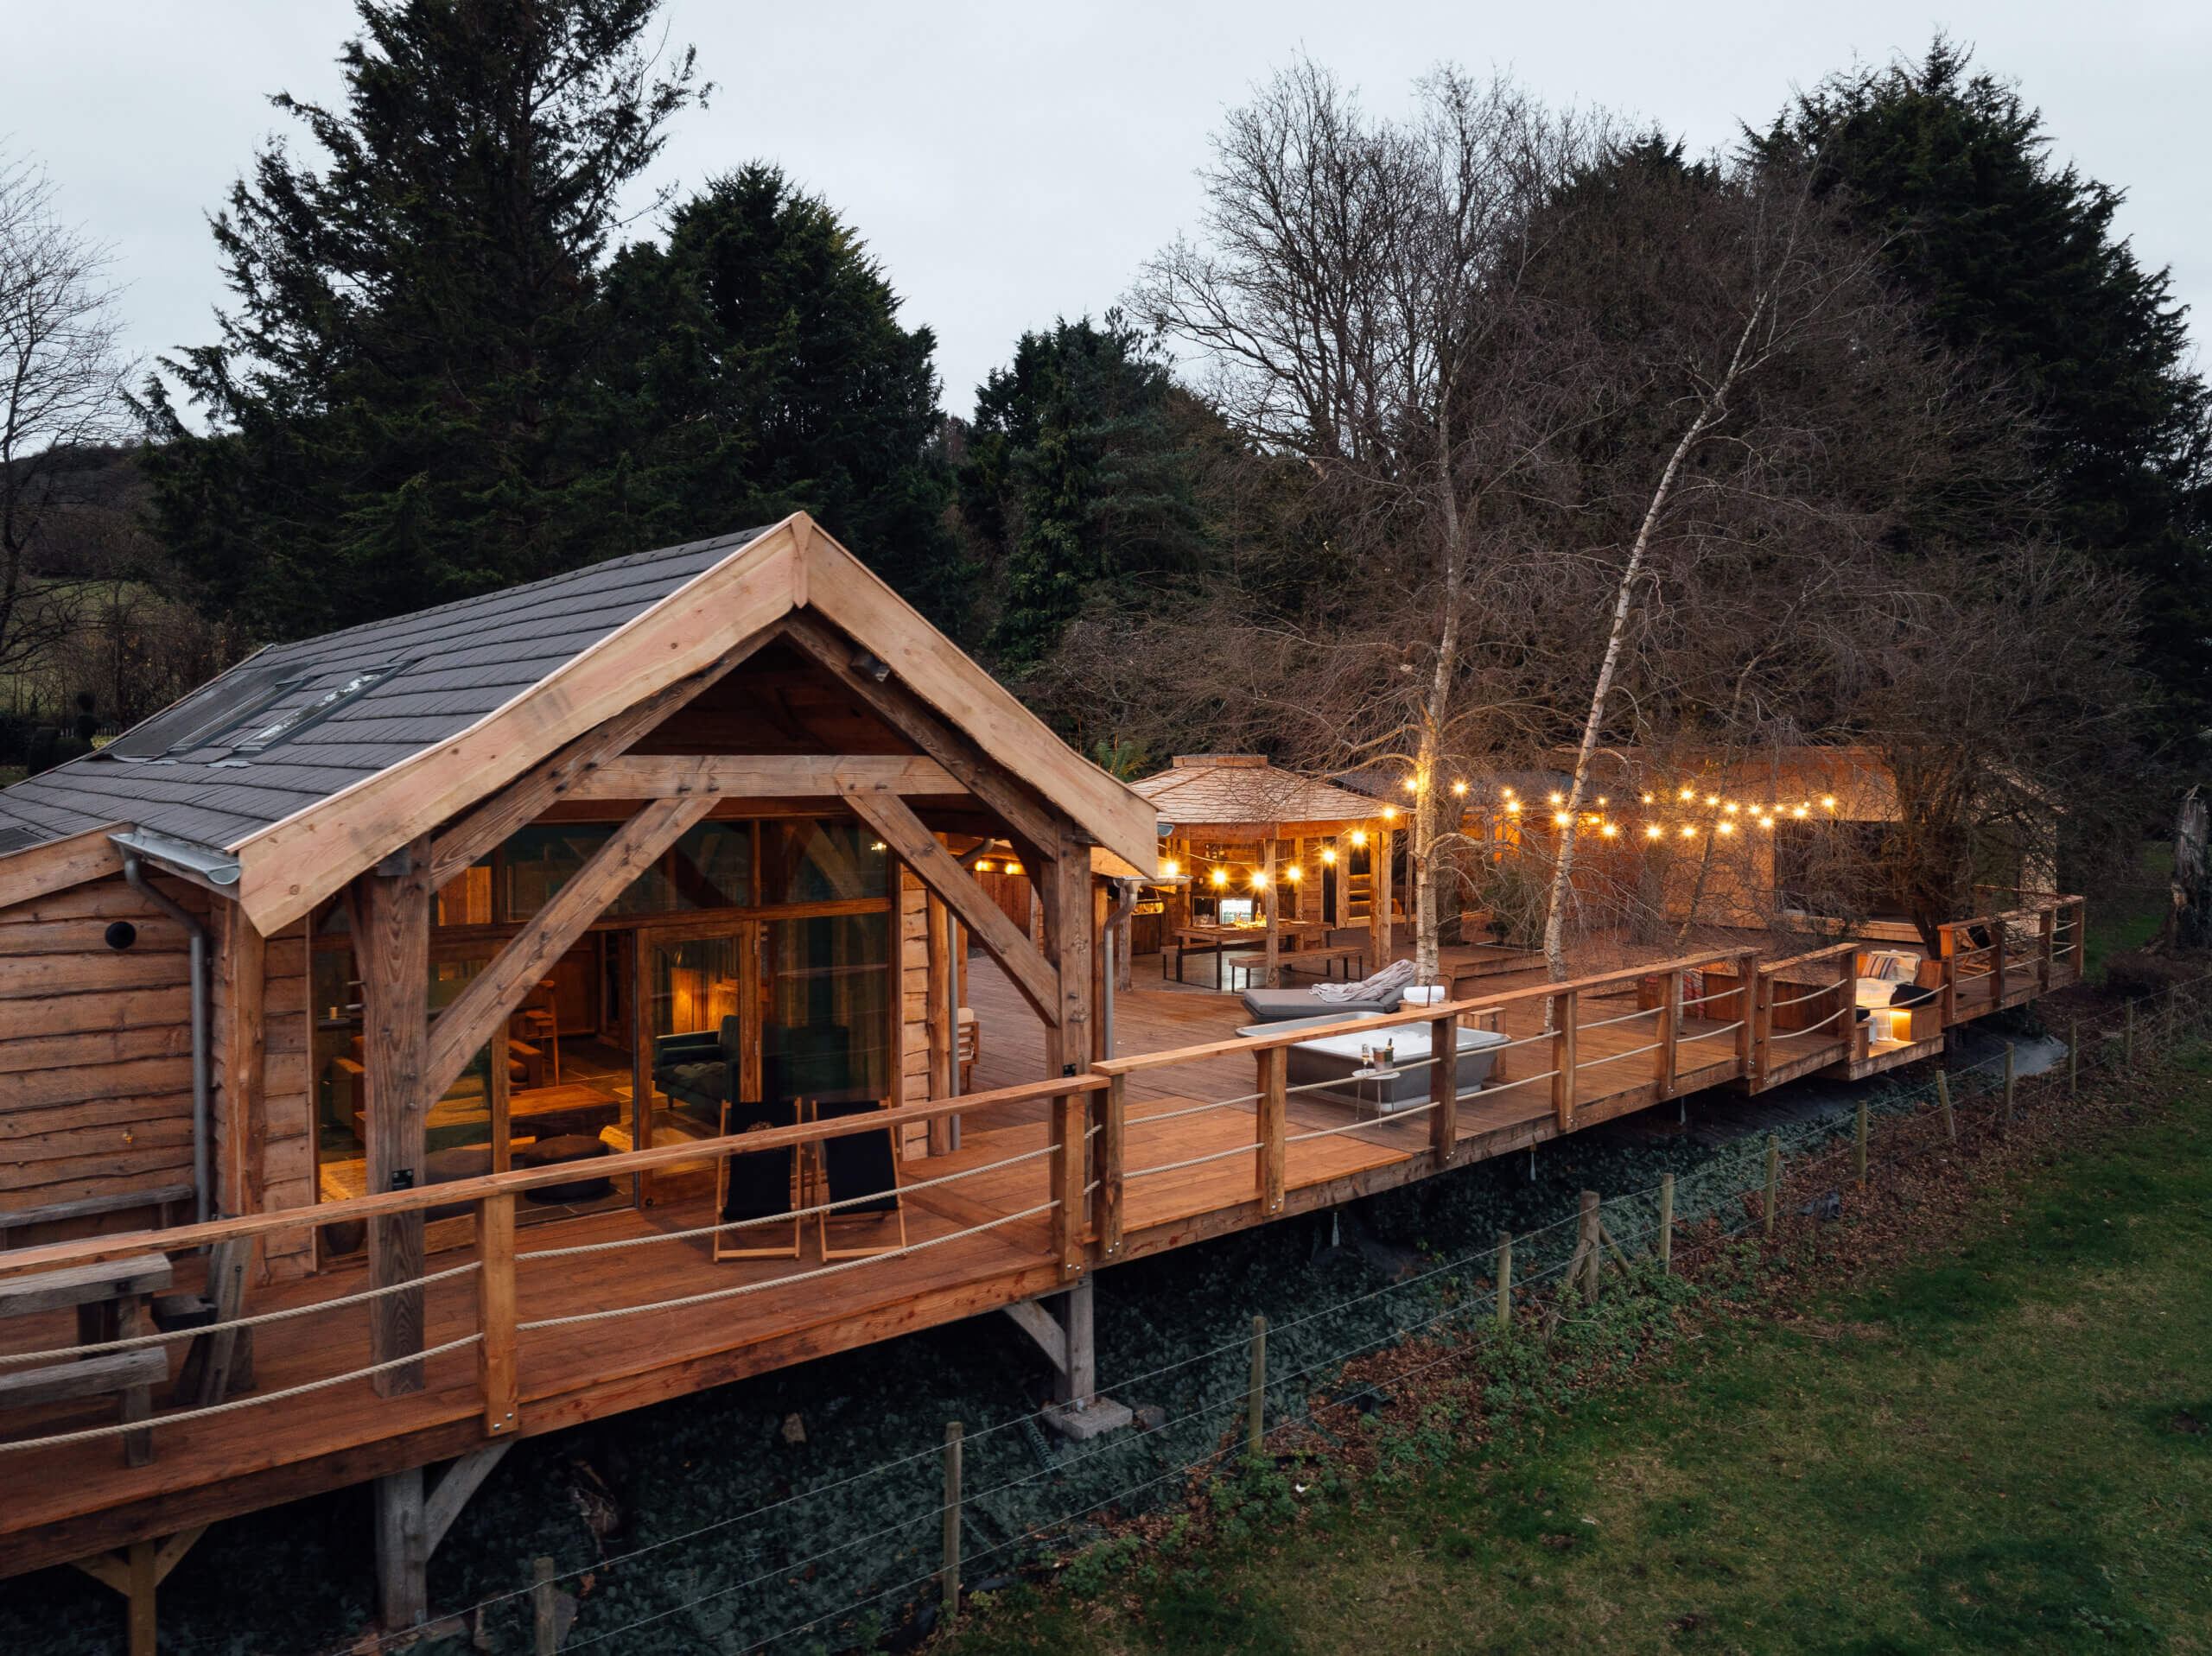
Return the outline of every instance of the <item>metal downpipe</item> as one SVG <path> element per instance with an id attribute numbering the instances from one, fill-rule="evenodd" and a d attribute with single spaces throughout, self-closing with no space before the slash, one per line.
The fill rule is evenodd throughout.
<path id="1" fill-rule="evenodd" d="M 213 1216 L 208 1044 L 207 937 L 205 927 L 188 911 L 146 880 L 139 855 L 127 850 L 123 861 L 125 882 L 149 904 L 187 930 L 190 949 L 194 1178 L 196 1221 L 205 1223 Z"/>

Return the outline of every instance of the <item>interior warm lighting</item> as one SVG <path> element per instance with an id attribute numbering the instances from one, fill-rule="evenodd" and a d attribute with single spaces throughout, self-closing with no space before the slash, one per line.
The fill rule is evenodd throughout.
<path id="1" fill-rule="evenodd" d="M 987 860 L 978 861 L 975 866 L 976 871 L 980 872 L 988 872 L 993 871 L 993 864 Z"/>
<path id="2" fill-rule="evenodd" d="M 882 852 L 887 849 L 886 843 L 880 841 L 872 842 L 870 848 L 873 852 Z"/>
<path id="3" fill-rule="evenodd" d="M 1217 867 L 1211 872 L 1211 884 L 1217 887 L 1224 886 L 1228 881 L 1228 875 L 1225 870 Z"/>
<path id="4" fill-rule="evenodd" d="M 1003 872 L 1010 876 L 1020 876 L 1023 871 L 1021 866 L 1014 862 L 1007 862 L 1003 866 Z"/>

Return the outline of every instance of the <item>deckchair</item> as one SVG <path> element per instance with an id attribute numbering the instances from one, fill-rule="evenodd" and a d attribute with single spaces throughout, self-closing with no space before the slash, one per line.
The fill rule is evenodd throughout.
<path id="1" fill-rule="evenodd" d="M 807 1205 L 842 1204 L 818 1215 L 822 1256 L 826 1260 L 901 1252 L 907 1245 L 903 1203 L 899 1192 L 896 1152 L 890 1128 L 828 1138 L 811 1145 L 820 1177 Z M 802 1102 L 807 1120 L 822 1121 L 886 1108 L 888 1101 L 862 1094 L 825 1094 Z M 875 1227 L 874 1239 L 866 1246 L 832 1247 L 833 1231 L 848 1234 L 861 1226 Z M 886 1220 L 895 1221 L 895 1242 L 883 1225 Z"/>
<path id="2" fill-rule="evenodd" d="M 771 1221 L 779 1215 L 791 1214 L 787 1241 L 783 1224 L 762 1223 L 714 1233 L 712 1256 L 715 1260 L 758 1258 L 798 1258 L 802 1252 L 802 1221 L 796 1215 L 794 1146 L 731 1153 L 717 1158 L 716 1212 L 722 1225 L 753 1220 Z M 797 1126 L 800 1114 L 793 1101 L 723 1104 L 720 1123 L 724 1137 L 734 1132 L 734 1119 L 743 1121 L 742 1133 Z"/>

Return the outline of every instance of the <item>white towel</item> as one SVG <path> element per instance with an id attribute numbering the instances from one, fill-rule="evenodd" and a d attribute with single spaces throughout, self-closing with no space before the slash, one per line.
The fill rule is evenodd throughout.
<path id="1" fill-rule="evenodd" d="M 1395 961 L 1357 983 L 1320 982 L 1312 986 L 1311 993 L 1325 1002 L 1338 1004 L 1358 1000 L 1383 999 L 1410 984 L 1417 969 L 1412 959 Z"/>

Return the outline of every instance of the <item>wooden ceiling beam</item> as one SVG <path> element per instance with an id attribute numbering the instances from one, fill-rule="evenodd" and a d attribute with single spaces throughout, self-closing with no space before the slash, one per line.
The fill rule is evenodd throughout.
<path id="1" fill-rule="evenodd" d="M 949 904 L 1051 1027 L 1057 1029 L 1062 1019 L 1060 974 L 896 793 L 879 785 L 848 784 L 840 790 L 842 795 L 928 888 Z"/>
<path id="2" fill-rule="evenodd" d="M 441 1096 L 524 998 L 618 896 L 714 806 L 712 795 L 650 802 L 619 829 L 487 964 L 432 1024 L 421 1088 L 425 1101 Z"/>
<path id="3" fill-rule="evenodd" d="M 677 755 L 618 757 L 602 761 L 575 780 L 565 796 L 573 799 L 652 799 L 703 793 L 739 799 L 832 796 L 845 784 L 879 786 L 901 795 L 948 796 L 966 791 L 941 763 L 929 757 L 904 755 Z"/>
<path id="4" fill-rule="evenodd" d="M 651 730 L 717 682 L 768 642 L 776 631 L 772 627 L 756 631 L 701 669 L 663 688 L 565 746 L 463 815 L 433 840 L 430 858 L 431 889 L 437 890 L 562 798 L 588 796 L 576 791 L 600 767 L 618 758 Z M 621 796 L 655 797 L 648 792 Z"/>

